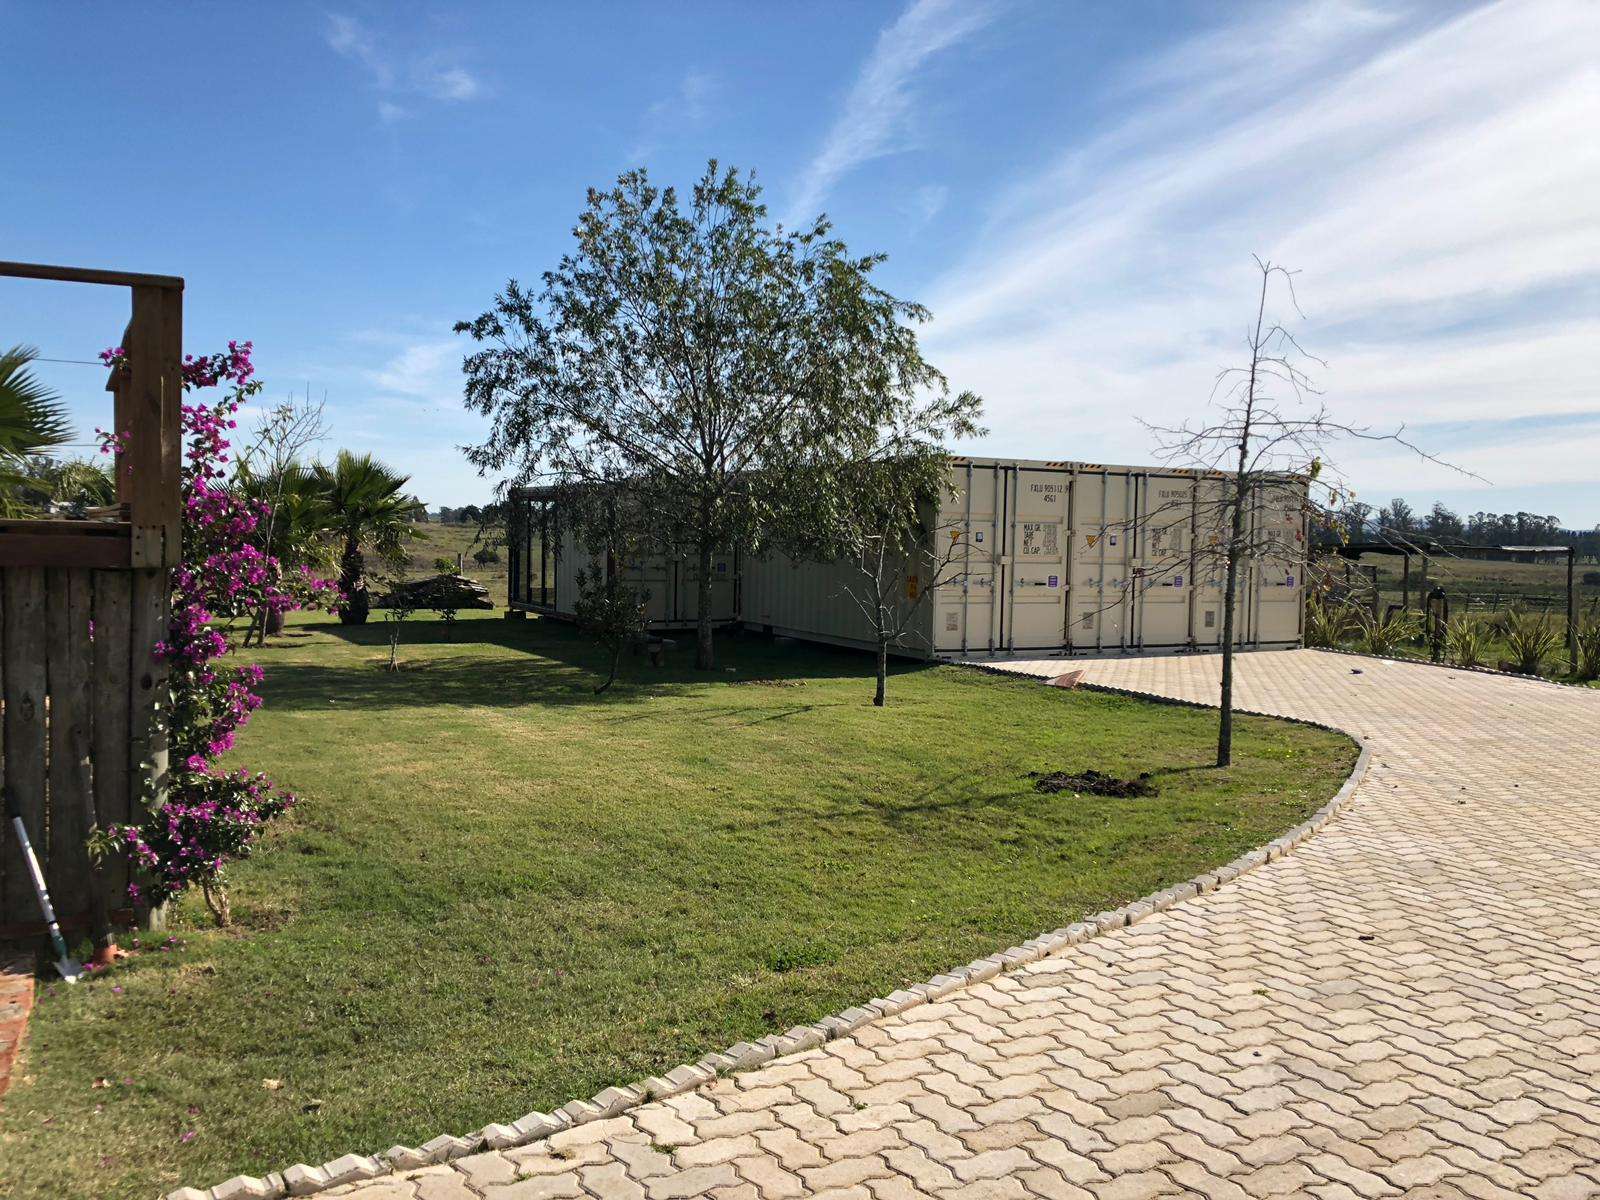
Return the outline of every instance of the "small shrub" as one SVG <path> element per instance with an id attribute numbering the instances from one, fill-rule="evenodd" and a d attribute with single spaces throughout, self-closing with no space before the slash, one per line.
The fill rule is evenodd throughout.
<path id="1" fill-rule="evenodd" d="M 1600 679 L 1600 618 L 1592 618 L 1580 627 L 1577 636 L 1577 649 L 1578 653 L 1575 674 L 1577 679 L 1585 682 Z"/>
<path id="2" fill-rule="evenodd" d="M 496 549 L 485 546 L 478 549 L 473 555 L 474 561 L 481 566 L 500 563 L 500 555 Z"/>
<path id="3" fill-rule="evenodd" d="M 1535 615 L 1526 611 L 1516 610 L 1508 614 L 1506 625 L 1506 638 L 1515 669 L 1524 674 L 1533 675 L 1538 674 L 1544 660 L 1558 651 L 1562 643 L 1561 633 L 1545 614 Z"/>
<path id="4" fill-rule="evenodd" d="M 1305 635 L 1305 644 L 1309 647 L 1336 648 L 1353 639 L 1361 623 L 1359 613 L 1349 602 L 1313 595 L 1307 600 Z"/>
<path id="5" fill-rule="evenodd" d="M 433 561 L 433 565 L 436 571 L 442 574 L 453 574 L 455 571 L 455 561 L 443 555 L 436 557 Z"/>
<path id="6" fill-rule="evenodd" d="M 1463 614 L 1452 619 L 1445 628 L 1445 643 L 1447 655 L 1451 661 L 1462 667 L 1477 667 L 1482 666 L 1489 639 L 1489 634 L 1484 622 L 1469 615 Z"/>
<path id="7" fill-rule="evenodd" d="M 648 626 L 646 611 L 649 593 L 637 591 L 618 582 L 614 575 L 608 578 L 604 571 L 580 568 L 576 576 L 578 592 L 575 615 L 581 628 L 595 638 L 609 653 L 609 671 L 606 680 L 594 690 L 597 695 L 609 689 L 615 680 L 622 651 L 628 646 L 644 640 Z"/>
<path id="8" fill-rule="evenodd" d="M 1393 609 L 1377 617 L 1364 613 L 1361 619 L 1361 647 L 1368 653 L 1381 656 L 1392 656 L 1406 643 L 1414 640 L 1420 634 L 1421 624 L 1417 614 L 1405 610 Z"/>
<path id="9" fill-rule="evenodd" d="M 1503 639 L 1508 636 L 1511 624 L 1517 617 L 1526 613 L 1526 609 L 1519 603 L 1513 603 L 1509 608 L 1496 612 L 1485 618 L 1486 628 L 1490 636 Z"/>

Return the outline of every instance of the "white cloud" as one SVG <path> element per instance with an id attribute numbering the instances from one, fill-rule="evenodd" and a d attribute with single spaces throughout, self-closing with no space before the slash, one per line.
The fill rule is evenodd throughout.
<path id="1" fill-rule="evenodd" d="M 1268 9 L 1139 68 L 1117 94 L 1128 98 L 1125 116 L 1004 196 L 968 256 L 938 278 L 926 296 L 937 318 L 927 337 L 929 353 L 955 383 L 986 395 L 993 451 L 1146 461 L 1150 442 L 1133 416 L 1169 423 L 1200 411 L 1218 368 L 1235 361 L 1253 296 L 1252 252 L 1295 266 L 1305 319 L 1295 330 L 1330 365 L 1319 373 L 1331 408 L 1354 423 L 1449 426 L 1450 457 L 1507 485 L 1529 473 L 1498 450 L 1505 445 L 1560 445 L 1559 464 L 1600 458 L 1600 421 L 1578 424 L 1561 436 L 1526 431 L 1507 443 L 1504 423 L 1600 413 L 1593 297 L 1600 282 L 1600 140 L 1591 135 L 1600 105 L 1600 6 L 1555 1 L 1491 6 L 1425 25 L 1350 4 L 1319 4 L 1280 16 Z M 1247 95 L 1214 77 L 1242 47 L 1294 47 L 1296 65 Z M 1375 487 L 1424 486 L 1388 451 L 1357 443 L 1340 451 L 1352 476 Z"/>
<path id="2" fill-rule="evenodd" d="M 460 391 L 460 364 L 463 348 L 460 341 L 427 341 L 406 345 L 380 368 L 366 373 L 373 385 L 383 392 L 417 398 L 435 398 L 446 395 L 458 400 Z"/>
<path id="3" fill-rule="evenodd" d="M 410 96 L 442 102 L 459 102 L 476 98 L 484 92 L 483 82 L 448 54 L 437 52 L 421 57 L 397 56 L 385 48 L 377 34 L 356 18 L 337 13 L 329 14 L 324 40 L 332 50 L 360 66 L 374 89 L 381 95 L 376 108 L 380 119 L 387 123 L 411 115 L 409 110 L 394 100 L 393 96 Z"/>
<path id="4" fill-rule="evenodd" d="M 431 60 L 418 64 L 413 73 L 413 80 L 417 90 L 434 99 L 444 101 L 465 101 L 476 97 L 482 92 L 482 85 L 478 79 L 460 66 L 446 65 Z"/>
<path id="5" fill-rule="evenodd" d="M 927 184 L 916 189 L 909 198 L 908 207 L 912 222 L 912 228 L 919 229 L 929 223 L 944 209 L 949 197 L 949 187 L 941 184 Z"/>
<path id="6" fill-rule="evenodd" d="M 914 76 L 935 55 L 974 34 L 992 20 L 996 6 L 976 0 L 914 0 L 893 24 L 884 29 L 846 98 L 842 110 L 817 153 L 803 173 L 789 208 L 793 221 L 810 221 L 836 182 L 851 169 L 901 148 L 914 130 Z"/>
<path id="7" fill-rule="evenodd" d="M 687 70 L 670 94 L 651 103 L 642 117 L 640 136 L 626 154 L 632 165 L 638 165 L 651 156 L 662 142 L 677 133 L 702 128 L 712 116 L 717 84 L 716 78 L 708 72 L 693 68 Z"/>
<path id="8" fill-rule="evenodd" d="M 394 85 L 394 72 L 391 63 L 380 51 L 372 34 L 363 24 L 354 18 L 339 14 L 329 14 L 326 42 L 334 51 L 360 64 L 370 75 L 377 86 L 384 88 Z"/>

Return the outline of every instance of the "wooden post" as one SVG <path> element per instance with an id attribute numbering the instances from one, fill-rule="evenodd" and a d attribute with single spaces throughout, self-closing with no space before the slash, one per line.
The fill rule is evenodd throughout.
<path id="1" fill-rule="evenodd" d="M 1411 570 L 1411 556 L 1408 550 L 1404 555 L 1403 560 L 1402 595 L 1402 611 L 1409 611 L 1410 584 Z"/>
<path id="2" fill-rule="evenodd" d="M 1567 625 L 1567 640 L 1570 665 L 1573 673 L 1577 674 L 1578 664 L 1578 642 L 1575 576 L 1575 546 L 1568 545 L 1566 555 Z"/>
<path id="3" fill-rule="evenodd" d="M 181 510 L 181 291 L 156 287 L 134 287 L 132 313 L 124 343 L 128 358 L 121 382 L 118 419 L 127 423 L 117 431 L 126 435 L 126 471 L 119 470 L 119 484 L 127 484 L 127 494 L 119 494 L 118 500 L 128 504 L 133 528 L 132 564 L 134 568 L 176 566 L 181 558 L 180 514 Z"/>
<path id="4" fill-rule="evenodd" d="M 168 779 L 169 759 L 167 724 L 169 706 L 167 665 L 154 656 L 155 645 L 167 636 L 169 597 L 167 572 L 160 568 L 132 571 L 129 653 L 130 657 L 130 782 L 135 817 L 141 812 L 140 804 L 153 809 L 163 803 Z"/>

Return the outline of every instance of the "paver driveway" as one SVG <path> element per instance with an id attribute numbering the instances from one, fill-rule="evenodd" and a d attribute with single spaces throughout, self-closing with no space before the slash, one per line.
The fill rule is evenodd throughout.
<path id="1" fill-rule="evenodd" d="M 1374 757 L 1352 806 L 1294 853 L 1139 923 L 763 1068 L 526 1146 L 347 1189 L 361 1200 L 533 1200 L 537 1197 L 944 1197 L 1600 1197 L 1600 692 L 1306 651 L 1241 655 L 1239 705 L 1334 724 L 1366 739 Z M 1215 700 L 1217 659 L 1181 657 L 1008 664 L 1037 675 L 1081 668 L 1089 681 L 1197 700 Z"/>

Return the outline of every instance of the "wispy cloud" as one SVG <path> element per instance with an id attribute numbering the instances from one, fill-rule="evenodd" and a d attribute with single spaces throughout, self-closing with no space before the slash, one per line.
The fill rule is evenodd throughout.
<path id="1" fill-rule="evenodd" d="M 1344 3 L 1259 12 L 1135 69 L 1118 93 L 1127 103 L 1118 122 L 1062 152 L 1050 169 L 1011 188 L 966 259 L 943 274 L 927 296 L 937 317 L 928 345 L 954 380 L 989 397 L 990 449 L 1019 452 L 1041 444 L 1143 460 L 1151 448 L 1131 415 L 1172 421 L 1204 405 L 1217 367 L 1237 360 L 1254 252 L 1298 268 L 1305 341 L 1330 364 L 1321 374 L 1331 407 L 1356 423 L 1426 425 L 1450 443 L 1451 457 L 1501 483 L 1523 473 L 1495 454 L 1501 420 L 1600 412 L 1594 297 L 1600 284 L 1600 229 L 1592 210 L 1600 188 L 1600 141 L 1582 135 L 1600 109 L 1600 80 L 1591 51 L 1600 41 L 1600 7 L 1553 0 L 1492 6 L 1441 19 Z M 1391 456 L 1353 445 L 1343 455 L 1358 486 L 1444 487 L 1433 471 L 1395 471 Z M 1243 92 L 1227 75 L 1238 45 L 1276 45 L 1296 63 Z M 1583 448 L 1551 457 L 1546 482 L 1592 475 L 1600 440 L 1600 422 L 1568 433 Z"/>
<path id="2" fill-rule="evenodd" d="M 420 57 L 393 53 L 370 27 L 352 16 L 330 13 L 325 31 L 325 40 L 330 49 L 361 67 L 378 96 L 377 113 L 386 124 L 411 115 L 413 110 L 402 102 L 405 98 L 443 102 L 468 101 L 484 93 L 484 82 L 461 64 L 456 56 L 437 51 Z"/>
<path id="3" fill-rule="evenodd" d="M 436 401 L 441 397 L 451 397 L 458 400 L 461 388 L 460 365 L 463 348 L 459 341 L 430 339 L 417 341 L 406 341 L 387 335 L 376 340 L 375 344 L 387 345 L 390 356 L 379 366 L 362 373 L 370 386 L 387 395 Z"/>
<path id="4" fill-rule="evenodd" d="M 629 149 L 627 156 L 635 166 L 649 158 L 667 138 L 675 133 L 703 128 L 711 117 L 718 84 L 716 78 L 708 72 L 692 67 L 685 72 L 672 92 L 650 103 L 642 118 L 639 137 Z"/>
<path id="5" fill-rule="evenodd" d="M 838 180 L 855 167 L 904 147 L 915 132 L 916 74 L 935 56 L 974 34 L 992 21 L 997 5 L 976 0 L 915 0 L 883 31 L 845 99 L 842 109 L 818 151 L 803 173 L 789 206 L 792 221 L 810 220 Z"/>

